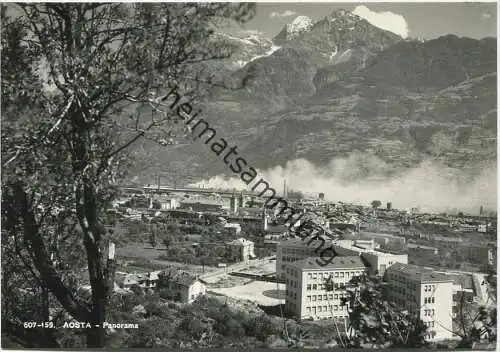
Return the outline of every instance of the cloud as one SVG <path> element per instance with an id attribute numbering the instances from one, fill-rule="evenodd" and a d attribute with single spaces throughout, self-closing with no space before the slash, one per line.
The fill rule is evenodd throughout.
<path id="1" fill-rule="evenodd" d="M 482 19 L 485 19 L 486 20 L 491 18 L 492 17 L 490 13 L 487 13 L 485 12 L 481 14 Z"/>
<path id="2" fill-rule="evenodd" d="M 467 172 L 453 169 L 434 161 L 427 160 L 411 168 L 403 170 L 395 170 L 393 166 L 371 154 L 358 152 L 345 157 L 332 159 L 328 164 L 320 167 L 302 159 L 291 160 L 283 167 L 279 166 L 260 171 L 257 180 L 262 176 L 281 196 L 284 177 L 289 189 L 299 190 L 314 197 L 322 191 L 328 200 L 352 202 L 368 205 L 374 200 L 379 200 L 384 203 L 391 202 L 397 209 L 410 209 L 418 206 L 423 211 L 450 211 L 454 209 L 477 214 L 481 205 L 490 210 L 497 210 L 497 171 L 495 165 L 485 166 L 472 175 Z M 250 188 L 240 178 L 230 178 L 220 175 L 198 183 L 212 187 L 246 189 Z"/>
<path id="3" fill-rule="evenodd" d="M 406 20 L 403 16 L 389 11 L 385 12 L 376 12 L 371 10 L 367 7 L 363 5 L 359 5 L 354 9 L 353 13 L 367 20 L 371 24 L 379 28 L 389 31 L 398 35 L 404 38 L 408 38 L 409 29 Z"/>
<path id="4" fill-rule="evenodd" d="M 279 12 L 273 12 L 270 14 L 270 18 L 277 18 L 275 17 L 281 18 L 293 16 L 297 13 L 296 12 L 289 10 L 287 10 L 281 13 Z"/>

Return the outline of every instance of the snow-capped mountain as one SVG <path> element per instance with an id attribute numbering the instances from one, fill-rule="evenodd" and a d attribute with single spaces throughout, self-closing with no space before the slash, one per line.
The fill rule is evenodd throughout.
<path id="1" fill-rule="evenodd" d="M 240 48 L 227 63 L 236 69 L 228 79 L 228 89 L 220 88 L 203 107 L 203 112 L 212 125 L 238 143 L 240 154 L 261 170 L 299 158 L 325 166 L 332 158 L 346 157 L 355 150 L 372 152 L 381 164 L 388 165 L 387 171 L 400 172 L 431 158 L 456 169 L 474 172 L 496 161 L 497 112 L 496 107 L 496 38 L 479 40 L 446 36 L 427 41 L 403 39 L 395 34 L 381 29 L 348 11 L 336 11 L 310 26 L 299 26 L 295 36 L 287 36 L 289 26 L 285 26 L 274 42 L 255 32 L 235 31 L 219 37 Z M 192 174 L 215 175 L 225 172 L 224 165 L 215 161 L 209 149 L 190 145 L 173 148 L 166 154 L 163 148 L 149 149 L 144 162 L 150 165 L 176 165 Z M 140 172 L 147 170 L 143 164 Z M 273 158 L 261 158 L 271 154 Z"/>
<path id="2" fill-rule="evenodd" d="M 284 27 L 281 31 L 273 40 L 277 45 L 280 45 L 294 39 L 298 37 L 302 34 L 310 31 L 314 24 L 314 21 L 310 17 L 306 16 L 298 16 L 290 23 L 284 26 Z"/>
<path id="3" fill-rule="evenodd" d="M 312 27 L 314 23 L 312 19 L 310 17 L 306 16 L 297 16 L 291 23 L 286 25 L 286 36 L 287 40 L 291 40 L 295 38 L 302 33 L 305 32 L 309 31 Z"/>
<path id="4" fill-rule="evenodd" d="M 290 23 L 286 25 L 273 41 L 280 49 L 273 51 L 271 55 L 249 62 L 241 69 L 232 75 L 231 84 L 238 87 L 244 81 L 248 93 L 262 104 L 267 101 L 276 108 L 282 108 L 288 103 L 314 93 L 318 89 L 342 77 L 347 76 L 367 66 L 376 54 L 402 40 L 399 36 L 374 26 L 362 18 L 348 11 L 338 10 L 316 22 L 305 16 L 299 16 Z"/>
<path id="5" fill-rule="evenodd" d="M 280 48 L 279 46 L 274 45 L 273 41 L 260 32 L 253 30 L 241 30 L 230 33 L 216 33 L 215 36 L 217 40 L 224 41 L 233 47 L 233 54 L 230 59 L 224 61 L 228 70 L 233 71 L 242 68 L 248 63 L 258 58 L 268 56 Z"/>

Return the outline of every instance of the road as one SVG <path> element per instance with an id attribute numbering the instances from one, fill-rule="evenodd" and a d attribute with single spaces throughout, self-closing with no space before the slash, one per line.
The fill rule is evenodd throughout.
<path id="1" fill-rule="evenodd" d="M 200 276 L 200 279 L 206 281 L 206 279 L 211 279 L 208 281 L 214 281 L 214 280 L 231 272 L 236 271 L 253 266 L 263 264 L 269 261 L 276 256 L 270 256 L 268 257 L 251 260 L 247 262 L 242 262 L 233 264 L 228 266 L 224 268 L 220 268 Z"/>

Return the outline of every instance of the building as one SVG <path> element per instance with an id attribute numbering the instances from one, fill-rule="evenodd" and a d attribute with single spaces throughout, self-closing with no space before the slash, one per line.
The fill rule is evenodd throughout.
<path id="1" fill-rule="evenodd" d="M 324 249 L 330 247 L 334 243 L 330 240 L 324 238 L 320 240 L 318 239 L 306 238 L 305 239 L 295 238 L 280 242 L 276 245 L 276 269 L 277 277 L 283 279 L 285 276 L 286 269 L 294 262 L 305 258 L 318 256 Z"/>
<path id="2" fill-rule="evenodd" d="M 285 274 L 286 290 L 285 309 L 287 312 L 300 319 L 346 319 L 348 316 L 348 303 L 343 304 L 342 298 L 347 296 L 347 292 L 345 286 L 353 277 L 363 275 L 365 267 L 358 255 L 350 257 L 337 257 L 333 258 L 332 262 L 325 266 L 318 264 L 318 257 L 311 257 L 293 262 L 287 269 Z"/>
<path id="3" fill-rule="evenodd" d="M 377 249 L 373 240 L 368 241 L 364 240 L 340 240 L 334 247 L 334 251 L 341 256 L 358 256 L 362 257 L 367 265 L 367 270 L 377 274 L 378 275 L 383 276 L 387 268 L 396 263 L 408 263 L 408 254 L 398 254 L 386 252 Z"/>
<path id="4" fill-rule="evenodd" d="M 140 273 L 136 273 L 124 274 L 121 276 L 116 276 L 121 278 L 121 284 L 124 289 L 129 289 L 133 286 L 137 286 L 141 288 L 146 290 L 151 289 L 155 289 L 159 278 L 160 271 L 153 271 L 155 272 Z"/>
<path id="5" fill-rule="evenodd" d="M 201 198 L 199 199 L 187 200 L 183 200 L 180 204 L 180 209 L 187 209 L 196 212 L 218 212 L 222 211 L 225 205 L 223 201 L 215 199 L 205 199 Z"/>
<path id="6" fill-rule="evenodd" d="M 428 328 L 428 332 L 426 335 L 426 340 L 439 340 L 452 338 L 453 294 L 454 288 L 454 284 L 452 279 L 446 275 L 419 266 L 401 263 L 395 263 L 386 270 L 385 279 L 388 283 L 390 287 L 389 294 L 389 300 L 415 314 L 417 314 Z"/>
<path id="7" fill-rule="evenodd" d="M 264 237 L 267 239 L 278 239 L 286 236 L 289 232 L 288 228 L 284 225 L 269 225 L 264 229 L 265 233 Z"/>
<path id="8" fill-rule="evenodd" d="M 140 273 L 124 274 L 121 285 L 126 290 L 130 290 L 132 286 L 137 286 L 147 291 L 147 290 L 166 289 L 170 291 L 174 300 L 186 303 L 192 303 L 198 296 L 206 294 L 206 286 L 196 277 L 188 273 L 179 270 L 175 268 L 170 268 L 165 270 L 145 273 Z"/>
<path id="9" fill-rule="evenodd" d="M 226 244 L 227 253 L 229 259 L 236 262 L 245 261 L 256 258 L 254 251 L 254 242 L 251 241 L 244 238 L 239 238 Z"/>
<path id="10" fill-rule="evenodd" d="M 191 303 L 197 298 L 206 294 L 206 286 L 196 277 L 188 273 L 173 268 L 161 272 L 160 276 L 160 280 L 157 285 L 157 289 L 168 290 L 174 299 L 174 300 L 186 303 Z"/>

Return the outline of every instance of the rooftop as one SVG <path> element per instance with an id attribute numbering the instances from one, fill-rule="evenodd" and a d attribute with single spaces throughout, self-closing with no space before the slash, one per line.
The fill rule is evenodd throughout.
<path id="1" fill-rule="evenodd" d="M 312 249 L 315 249 L 321 246 L 323 246 L 323 248 L 326 248 L 329 244 L 333 244 L 333 241 L 327 237 L 326 236 L 322 236 L 325 242 L 325 244 L 323 244 L 323 242 L 316 239 L 311 242 L 312 237 L 307 237 L 303 239 L 299 238 L 292 238 L 285 241 L 278 242 L 281 247 L 288 247 L 303 248 L 308 247 Z"/>
<path id="2" fill-rule="evenodd" d="M 348 244 L 345 242 L 341 242 L 339 241 L 337 245 L 334 246 L 338 248 L 338 247 L 354 251 L 360 254 L 377 255 L 375 256 L 386 257 L 397 255 L 405 255 L 407 254 L 390 253 L 392 252 L 385 251 L 381 251 L 377 249 L 368 249 L 359 245 Z"/>
<path id="3" fill-rule="evenodd" d="M 324 260 L 319 257 L 311 257 L 301 260 L 295 262 L 292 264 L 303 270 L 314 270 L 351 269 L 363 269 L 364 271 L 365 267 L 361 259 L 357 256 L 335 256 L 332 260 L 328 265 L 324 265 L 318 264 L 318 261 Z"/>
<path id="4" fill-rule="evenodd" d="M 236 245 L 243 246 L 247 244 L 253 243 L 253 242 L 247 239 L 243 238 L 239 238 L 237 239 L 236 239 L 227 243 L 229 245 Z"/>
<path id="5" fill-rule="evenodd" d="M 188 287 L 196 281 L 199 280 L 194 276 L 189 273 L 180 270 L 176 268 L 168 268 L 164 270 L 157 273 L 163 272 L 166 276 L 171 278 L 171 280 L 180 285 Z"/>
<path id="6" fill-rule="evenodd" d="M 442 273 L 437 272 L 431 269 L 411 264 L 395 263 L 387 269 L 387 272 L 394 273 L 398 273 L 403 274 L 413 280 L 421 282 L 452 282 L 453 280 L 449 276 Z"/>

